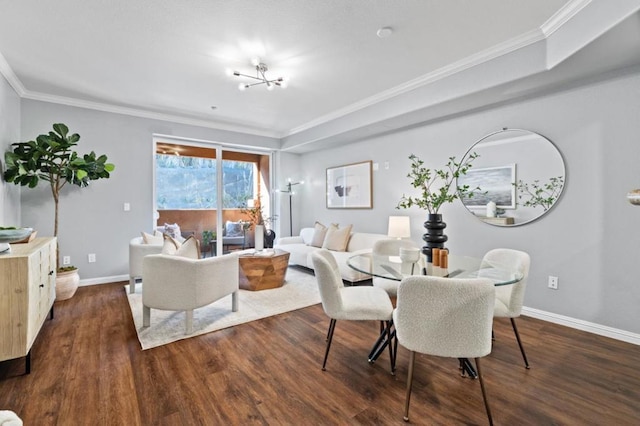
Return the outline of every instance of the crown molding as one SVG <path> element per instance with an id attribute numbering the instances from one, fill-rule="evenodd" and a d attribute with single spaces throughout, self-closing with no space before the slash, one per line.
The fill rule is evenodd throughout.
<path id="1" fill-rule="evenodd" d="M 572 0 L 567 3 L 539 27 L 547 38 L 556 31 L 592 2 L 592 0 Z"/>
<path id="2" fill-rule="evenodd" d="M 293 129 L 284 136 L 290 136 L 342 117 L 410 91 L 472 68 L 520 49 L 544 40 L 592 2 L 592 0 L 572 0 L 565 5 L 544 23 L 540 27 L 489 48 L 417 78 L 328 114 Z"/>
<path id="3" fill-rule="evenodd" d="M 25 88 L 17 77 L 1 52 L 0 53 L 0 74 L 3 75 L 10 85 L 18 95 L 18 96 L 23 97 L 26 92 Z"/>
<path id="4" fill-rule="evenodd" d="M 36 92 L 26 91 L 22 97 L 28 99 L 59 104 L 76 107 L 132 116 L 176 123 L 229 131 L 260 136 L 275 138 L 279 139 L 281 135 L 275 132 L 252 128 L 245 126 L 184 117 L 138 109 L 107 104 L 54 95 L 45 94 Z"/>
<path id="5" fill-rule="evenodd" d="M 537 28 L 521 35 L 455 62 L 390 89 L 330 113 L 291 130 L 284 136 L 290 136 L 342 117 L 351 113 L 355 112 L 416 89 L 436 82 L 458 73 L 475 67 L 499 57 L 546 39 L 541 29 Z"/>

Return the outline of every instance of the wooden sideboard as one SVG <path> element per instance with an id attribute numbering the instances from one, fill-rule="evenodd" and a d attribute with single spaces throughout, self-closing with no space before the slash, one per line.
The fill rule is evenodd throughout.
<path id="1" fill-rule="evenodd" d="M 55 298 L 56 258 L 56 238 L 37 238 L 26 244 L 11 244 L 11 252 L 0 256 L 0 361 L 22 357 L 26 357 L 26 372 L 30 373 L 30 350 L 49 312 L 53 313 L 52 309 Z"/>

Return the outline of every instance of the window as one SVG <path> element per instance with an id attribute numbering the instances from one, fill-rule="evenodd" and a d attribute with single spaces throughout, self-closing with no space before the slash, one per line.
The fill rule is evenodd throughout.
<path id="1" fill-rule="evenodd" d="M 163 210 L 196 209 L 217 209 L 216 176 L 216 159 L 164 154 L 156 154 L 156 180 L 157 208 Z M 223 191 L 223 208 L 241 208 L 246 206 L 247 199 L 255 197 L 254 178 L 256 171 L 255 163 L 243 161 L 229 160 L 222 160 L 224 186 Z"/>

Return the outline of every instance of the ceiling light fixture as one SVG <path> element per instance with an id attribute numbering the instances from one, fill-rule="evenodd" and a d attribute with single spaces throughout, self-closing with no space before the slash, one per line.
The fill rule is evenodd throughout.
<path id="1" fill-rule="evenodd" d="M 241 73 L 237 71 L 232 71 L 232 75 L 238 77 L 243 77 L 258 81 L 253 83 L 240 83 L 238 87 L 239 90 L 243 91 L 253 86 L 265 84 L 268 90 L 273 90 L 275 86 L 286 88 L 286 78 L 280 77 L 273 79 L 268 79 L 266 75 L 268 68 L 266 64 L 261 62 L 257 59 L 253 59 L 252 63 L 255 67 L 256 72 L 256 76 Z"/>

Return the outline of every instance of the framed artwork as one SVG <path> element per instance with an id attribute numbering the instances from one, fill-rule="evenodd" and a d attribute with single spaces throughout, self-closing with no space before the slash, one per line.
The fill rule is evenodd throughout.
<path id="1" fill-rule="evenodd" d="M 465 206 L 469 208 L 486 208 L 487 203 L 491 201 L 495 202 L 497 208 L 508 209 L 516 209 L 516 165 L 512 164 L 504 166 L 471 169 L 464 175 L 458 177 L 457 186 L 467 185 L 472 189 L 478 187 L 481 189 L 475 193 L 473 197 L 465 197 L 461 200 Z"/>
<path id="2" fill-rule="evenodd" d="M 343 209 L 348 208 L 372 208 L 372 160 L 363 162 L 328 168 L 326 171 L 326 196 L 327 208 Z"/>

